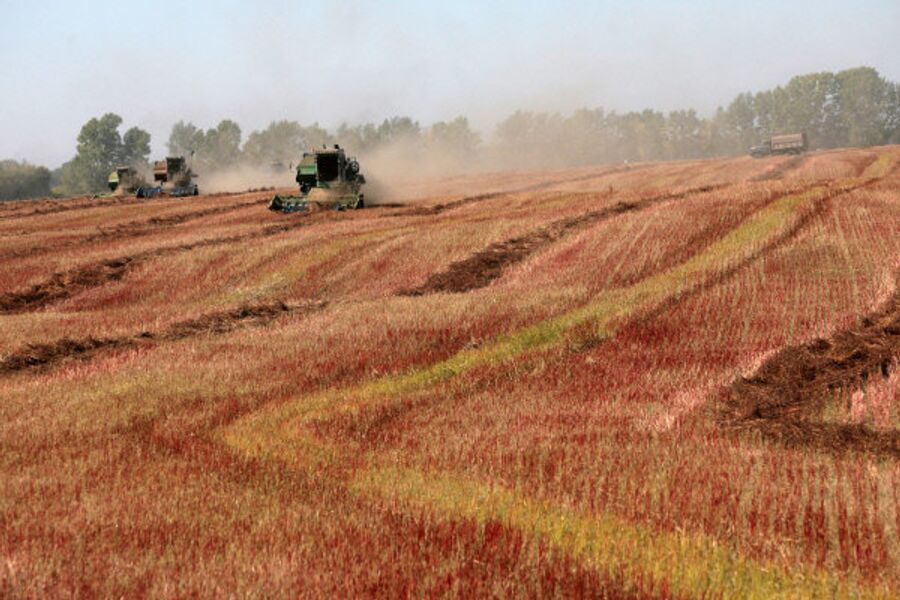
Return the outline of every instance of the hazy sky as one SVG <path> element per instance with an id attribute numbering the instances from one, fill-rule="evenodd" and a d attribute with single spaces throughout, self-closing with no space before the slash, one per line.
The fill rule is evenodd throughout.
<path id="1" fill-rule="evenodd" d="M 325 125 L 381 119 L 396 114 L 408 115 L 425 124 L 463 114 L 485 132 L 516 108 L 567 111 L 584 106 L 619 110 L 695 108 L 705 115 L 743 91 L 755 91 L 783 83 L 792 75 L 864 65 L 875 67 L 888 79 L 900 82 L 900 0 L 633 1 L 490 2 L 486 0 L 289 2 L 276 0 L 248 2 L 200 0 L 104 1 L 0 0 L 0 156 L 57 166 L 74 154 L 76 134 L 87 119 L 111 111 L 152 133 L 154 154 L 162 154 L 172 123 L 183 118 L 207 129 L 223 118 L 234 118 L 246 133 L 283 118 Z"/>

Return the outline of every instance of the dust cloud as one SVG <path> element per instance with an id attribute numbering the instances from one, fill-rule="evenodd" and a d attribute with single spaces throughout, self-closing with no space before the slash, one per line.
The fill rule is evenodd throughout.
<path id="1" fill-rule="evenodd" d="M 282 167 L 264 167 L 241 164 L 231 168 L 216 170 L 209 173 L 202 173 L 198 174 L 196 181 L 202 193 L 218 193 L 237 192 L 265 188 L 288 188 L 296 185 L 294 179 L 295 173 L 290 164 Z"/>

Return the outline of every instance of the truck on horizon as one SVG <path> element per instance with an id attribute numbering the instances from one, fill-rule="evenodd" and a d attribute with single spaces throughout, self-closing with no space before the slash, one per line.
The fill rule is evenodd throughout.
<path id="1" fill-rule="evenodd" d="M 752 147 L 749 154 L 755 158 L 760 158 L 773 155 L 794 154 L 800 154 L 806 151 L 808 147 L 806 134 L 802 132 L 800 133 L 795 133 L 775 135 L 760 145 Z"/>

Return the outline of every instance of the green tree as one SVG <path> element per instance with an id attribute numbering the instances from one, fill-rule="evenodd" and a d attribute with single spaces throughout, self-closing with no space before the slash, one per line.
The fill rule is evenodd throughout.
<path id="1" fill-rule="evenodd" d="M 60 192 L 67 194 L 90 193 L 104 190 L 109 173 L 119 165 L 145 163 L 149 156 L 150 133 L 135 127 L 128 130 L 125 142 L 117 129 L 122 123 L 122 118 L 113 113 L 108 113 L 99 118 L 92 118 L 83 126 L 77 139 L 77 152 L 75 157 L 63 165 L 61 177 Z"/>
<path id="2" fill-rule="evenodd" d="M 147 164 L 150 153 L 150 143 L 151 137 L 149 133 L 137 127 L 131 127 L 124 135 L 122 139 L 122 147 L 120 163 L 133 166 L 139 166 Z"/>
<path id="3" fill-rule="evenodd" d="M 893 86 L 880 77 L 876 69 L 861 67 L 842 71 L 836 74 L 837 86 L 836 93 L 839 110 L 839 126 L 843 134 L 842 145 L 855 146 L 866 146 L 883 144 L 890 140 L 893 134 L 892 127 L 897 108 L 896 99 L 891 89 Z"/>
<path id="4" fill-rule="evenodd" d="M 243 156 L 248 162 L 258 165 L 295 162 L 299 159 L 303 152 L 311 148 L 328 142 L 330 138 L 329 134 L 317 124 L 305 127 L 294 121 L 283 120 L 271 123 L 265 130 L 251 132 L 243 146 Z"/>
<path id="5" fill-rule="evenodd" d="M 207 130 L 200 152 L 200 160 L 213 168 L 227 168 L 235 165 L 240 158 L 241 138 L 241 130 L 236 122 L 228 119 L 221 121 L 216 128 Z"/>
<path id="6" fill-rule="evenodd" d="M 50 196 L 51 173 L 46 167 L 35 166 L 25 162 L 17 162 L 13 160 L 2 160 L 0 164 L 0 200 L 7 200 Z"/>
<path id="7" fill-rule="evenodd" d="M 470 128 L 468 120 L 461 116 L 449 122 L 436 122 L 428 129 L 426 138 L 429 152 L 457 161 L 463 161 L 475 153 L 481 144 L 481 137 Z"/>
<path id="8" fill-rule="evenodd" d="M 377 130 L 378 144 L 388 144 L 398 142 L 410 143 L 419 141 L 421 134 L 421 129 L 418 122 L 414 121 L 409 117 L 402 117 L 396 116 L 384 120 Z"/>
<path id="9" fill-rule="evenodd" d="M 665 123 L 665 136 L 667 141 L 666 156 L 670 158 L 684 159 L 689 158 L 698 158 L 704 155 L 704 142 L 703 138 L 704 124 L 693 109 L 670 112 Z"/>
<path id="10" fill-rule="evenodd" d="M 204 133 L 191 122 L 180 121 L 173 125 L 167 144 L 169 155 L 174 156 L 187 156 L 202 147 L 204 139 Z"/>

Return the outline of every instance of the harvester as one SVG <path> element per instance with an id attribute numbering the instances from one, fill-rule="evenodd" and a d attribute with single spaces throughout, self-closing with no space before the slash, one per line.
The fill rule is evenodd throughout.
<path id="1" fill-rule="evenodd" d="M 147 184 L 144 179 L 135 168 L 128 166 L 120 166 L 108 176 L 108 186 L 112 195 L 117 195 L 133 194 L 140 188 Z"/>
<path id="2" fill-rule="evenodd" d="M 142 186 L 136 190 L 137 196 L 147 198 L 162 194 L 173 196 L 195 196 L 199 194 L 199 187 L 191 180 L 197 177 L 192 171 L 183 155 L 178 157 L 168 157 L 163 160 L 154 162 L 153 173 L 155 186 Z"/>
<path id="3" fill-rule="evenodd" d="M 364 196 L 361 192 L 361 187 L 365 182 L 365 178 L 360 172 L 359 163 L 352 157 L 347 157 L 344 150 L 336 143 L 333 148 L 324 147 L 304 153 L 297 167 L 296 181 L 299 185 L 300 194 L 287 196 L 276 195 L 270 203 L 269 210 L 287 212 L 304 212 L 317 209 L 328 208 L 335 210 L 364 207 Z"/>

